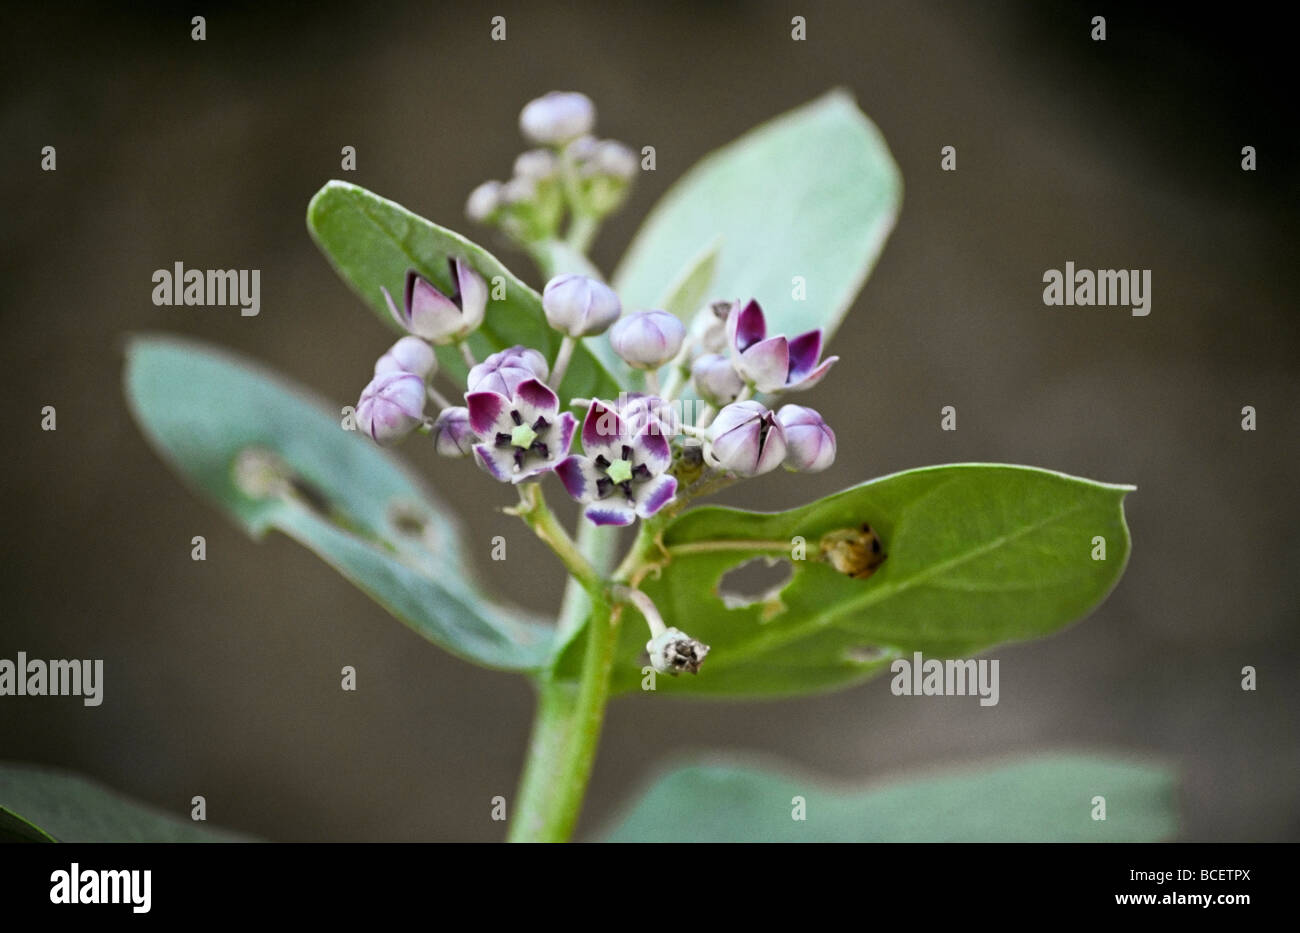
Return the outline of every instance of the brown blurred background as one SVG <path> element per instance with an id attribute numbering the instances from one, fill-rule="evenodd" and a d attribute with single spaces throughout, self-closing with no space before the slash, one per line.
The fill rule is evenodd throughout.
<path id="1" fill-rule="evenodd" d="M 180 814 L 202 793 L 212 822 L 277 840 L 496 840 L 489 798 L 514 791 L 533 705 L 527 682 L 455 661 L 396 622 L 302 548 L 278 536 L 256 545 L 184 488 L 147 447 L 120 398 L 121 335 L 147 329 L 184 333 L 255 356 L 339 404 L 353 400 L 390 337 L 330 270 L 303 228 L 307 200 L 327 178 L 345 177 L 497 247 L 461 218 L 465 196 L 480 180 L 509 173 L 521 104 L 549 88 L 582 89 L 597 101 L 601 134 L 657 148 L 658 164 L 602 236 L 594 257 L 610 270 L 653 201 L 702 154 L 834 85 L 848 86 L 888 139 L 907 183 L 901 221 L 833 349 L 848 360 L 810 399 L 839 431 L 841 455 L 834 469 L 806 480 L 773 474 L 734 492 L 733 503 L 782 508 L 895 469 L 960 460 L 1021 462 L 1140 487 L 1128 501 L 1134 556 L 1119 589 L 1090 619 L 1049 640 L 1002 649 L 1001 703 L 892 697 L 886 678 L 828 696 L 751 704 L 623 699 L 613 703 L 582 827 L 590 832 L 671 757 L 712 750 L 779 760 L 839 781 L 860 782 L 992 756 L 1072 746 L 1163 759 L 1182 769 L 1184 839 L 1300 840 L 1297 530 L 1296 158 L 1293 87 L 1269 73 L 1286 50 L 1278 25 L 1249 14 L 1127 13 L 1093 4 L 800 3 L 316 4 L 291 13 L 252 3 L 102 10 L 50 4 L 5 18 L 0 48 L 4 271 L 0 286 L 7 430 L 1 655 L 105 658 L 106 702 L 93 710 L 74 699 L 0 698 L 0 758 L 69 767 Z M 470 466 L 436 459 L 426 442 L 401 451 L 463 515 L 484 572 L 493 534 L 508 534 L 512 553 L 499 584 L 516 600 L 550 612 L 559 600 L 558 566 L 503 515 L 463 503 L 506 504 L 507 495 Z M 1070 260 L 1082 267 L 1152 269 L 1153 313 L 1043 307 L 1041 274 Z M 262 313 L 152 306 L 150 273 L 179 260 L 190 267 L 262 269 Z M 534 285 L 537 274 L 518 253 L 496 251 Z M 342 665 L 359 669 L 359 692 L 339 691 Z M 489 18 L 507 16 L 508 41 L 489 42 Z M 958 172 L 939 171 L 941 146 L 957 146 Z M 958 408 L 958 432 L 939 431 L 939 408 Z M 41 406 L 57 406 L 58 432 L 39 430 Z M 341 146 L 357 147 L 358 171 L 340 173 Z M 1239 689 L 1244 664 L 1258 667 L 1259 692 Z M 1241 406 L 1258 408 L 1259 430 L 1239 430 Z M 791 15 L 807 17 L 808 41 L 790 41 Z M 190 561 L 190 538 L 207 536 L 207 563 Z M 1107 15 L 1108 41 L 1091 42 L 1089 20 Z M 1240 171 L 1242 145 L 1258 148 L 1258 171 Z M 57 146 L 58 171 L 39 170 L 43 145 Z M 190 41 L 193 14 L 207 16 L 207 41 Z"/>

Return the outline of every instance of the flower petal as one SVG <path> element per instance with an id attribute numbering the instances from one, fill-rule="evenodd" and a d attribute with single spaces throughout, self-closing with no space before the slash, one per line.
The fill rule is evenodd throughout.
<path id="1" fill-rule="evenodd" d="M 584 513 L 588 519 L 597 525 L 607 525 L 624 526 L 632 524 L 636 520 L 637 514 L 634 508 L 622 501 L 615 499 L 606 499 L 588 505 Z"/>
<path id="2" fill-rule="evenodd" d="M 478 327 L 484 319 L 488 297 L 487 285 L 482 276 L 471 266 L 459 258 L 449 260 L 456 293 L 451 300 L 460 306 L 462 314 L 462 326 L 472 330 Z"/>
<path id="3" fill-rule="evenodd" d="M 403 330 L 409 330 L 411 324 L 402 311 L 399 311 L 386 287 L 381 286 L 381 290 L 391 315 Z"/>
<path id="4" fill-rule="evenodd" d="M 677 481 L 674 477 L 666 475 L 659 475 L 646 482 L 634 487 L 635 510 L 640 517 L 647 518 L 659 511 L 662 507 L 674 497 L 677 487 Z"/>
<path id="5" fill-rule="evenodd" d="M 500 431 L 509 432 L 513 427 L 513 422 L 510 416 L 511 409 L 509 400 L 494 391 L 469 392 L 465 397 L 469 415 L 470 427 L 479 436 L 490 438 Z"/>
<path id="6" fill-rule="evenodd" d="M 789 345 L 784 335 L 780 335 L 755 344 L 741 354 L 737 367 L 744 378 L 753 383 L 760 392 L 771 392 L 783 388 L 786 384 L 789 371 Z"/>
<path id="7" fill-rule="evenodd" d="M 770 422 L 755 469 L 754 475 L 766 473 L 777 468 L 785 460 L 787 453 L 787 444 L 783 426 L 776 420 L 775 416 L 769 416 Z"/>
<path id="8" fill-rule="evenodd" d="M 575 455 L 563 459 L 554 469 L 570 496 L 583 503 L 592 502 L 596 497 L 596 484 L 600 474 L 593 462 L 586 457 Z"/>
<path id="9" fill-rule="evenodd" d="M 787 391 L 805 391 L 817 385 L 825 376 L 833 364 L 837 362 L 840 357 L 834 356 L 826 359 L 815 369 L 809 373 L 801 380 L 797 382 L 792 382 L 785 387 Z"/>
<path id="10" fill-rule="evenodd" d="M 622 420 L 614 409 L 595 399 L 591 405 L 585 418 L 582 431 L 582 443 L 585 453 L 594 459 L 598 454 L 605 454 L 624 442 L 626 430 Z"/>
<path id="11" fill-rule="evenodd" d="M 572 413 L 564 412 L 559 416 L 558 425 L 559 442 L 555 447 L 554 456 L 558 458 L 568 452 L 572 444 L 573 436 L 576 430 L 576 419 Z"/>
<path id="12" fill-rule="evenodd" d="M 488 444 L 478 444 L 473 447 L 476 460 L 480 466 L 494 478 L 502 482 L 509 482 L 513 480 L 514 474 L 514 466 L 512 448 L 498 448 Z"/>
<path id="13" fill-rule="evenodd" d="M 410 319 L 409 328 L 413 333 L 430 340 L 440 340 L 459 330 L 462 325 L 462 313 L 459 307 L 424 277 L 412 271 L 408 276 L 406 291 L 406 312 Z"/>
<path id="14" fill-rule="evenodd" d="M 636 463 L 645 465 L 653 476 L 657 476 L 665 471 L 671 463 L 671 449 L 667 438 L 659 432 L 656 424 L 651 424 L 641 433 L 632 436 L 629 441 L 633 451 L 633 459 Z"/>
<path id="15" fill-rule="evenodd" d="M 789 341 L 789 369 L 787 382 L 792 384 L 800 382 L 814 370 L 821 352 L 822 342 L 822 331 L 818 329 L 801 334 Z"/>
<path id="16" fill-rule="evenodd" d="M 763 341 L 766 335 L 765 318 L 761 308 L 756 300 L 752 299 L 742 307 L 737 301 L 728 315 L 727 324 L 728 343 L 737 354 L 742 353 L 754 344 Z"/>
<path id="17" fill-rule="evenodd" d="M 513 406 L 525 421 L 531 424 L 540 416 L 552 421 L 559 409 L 559 400 L 555 392 L 537 379 L 529 379 L 519 383 L 515 390 Z"/>

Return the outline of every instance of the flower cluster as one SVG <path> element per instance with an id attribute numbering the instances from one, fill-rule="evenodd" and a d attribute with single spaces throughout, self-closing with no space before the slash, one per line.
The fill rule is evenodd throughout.
<path id="1" fill-rule="evenodd" d="M 552 472 L 595 525 L 625 526 L 656 515 L 672 502 L 683 503 L 714 483 L 766 473 L 781 466 L 793 471 L 819 471 L 833 464 L 836 436 L 816 410 L 791 403 L 772 408 L 776 395 L 813 388 L 837 360 L 821 358 L 822 332 L 769 335 L 764 312 L 756 300 L 715 301 L 696 313 L 688 326 L 673 313 L 655 309 L 625 311 L 617 293 L 605 283 L 583 274 L 556 274 L 543 287 L 540 310 L 561 341 L 553 359 L 532 346 L 510 346 L 477 361 L 467 343 L 488 315 L 488 287 L 471 256 L 451 256 L 445 270 L 407 271 L 400 307 L 386 288 L 381 291 L 392 316 L 407 334 L 380 357 L 356 407 L 356 426 L 379 444 L 389 445 L 419 429 L 430 436 L 439 455 L 472 459 L 492 478 L 511 485 L 539 481 Z M 540 147 L 521 154 L 510 183 L 489 182 L 471 195 L 468 213 L 528 245 L 553 238 L 566 209 L 571 216 L 569 244 L 580 249 L 599 219 L 619 204 L 636 169 L 635 157 L 621 144 L 593 139 L 594 108 L 584 95 L 555 92 L 526 105 L 519 121 L 525 136 Z M 567 368 L 581 341 L 604 339 L 647 391 L 621 394 L 617 399 L 571 398 L 561 394 Z M 648 621 L 653 637 L 646 650 L 654 668 L 666 673 L 696 672 L 710 648 L 664 624 L 652 602 L 640 590 L 616 586 Z M 457 348 L 468 373 L 447 397 L 434 386 L 439 370 L 435 347 Z M 537 486 L 521 487 L 521 505 L 540 501 Z M 575 445 L 578 418 L 570 409 L 584 410 L 579 444 Z M 430 401 L 437 406 L 437 415 L 425 414 Z"/>
<path id="2" fill-rule="evenodd" d="M 756 301 L 717 302 L 700 311 L 689 330 L 673 314 L 653 309 L 624 314 L 619 298 L 608 285 L 583 275 L 563 274 L 549 280 L 541 301 L 547 322 L 565 338 L 553 367 L 538 349 L 509 346 L 470 366 L 461 405 L 451 405 L 430 384 L 438 370 L 433 344 L 462 343 L 483 319 L 487 293 L 482 276 L 463 258 L 449 262 L 450 296 L 413 269 L 407 275 L 402 309 L 384 292 L 395 319 L 409 331 L 380 358 L 356 408 L 358 427 L 380 444 L 390 444 L 422 426 L 431 436 L 440 455 L 473 458 L 494 479 L 515 484 L 555 471 L 571 496 L 585 505 L 585 517 L 597 524 L 626 525 L 655 514 L 679 493 L 672 467 L 684 448 L 704 443 L 704 462 L 715 470 L 747 478 L 781 467 L 797 471 L 820 471 L 832 465 L 836 435 L 814 409 L 789 403 L 775 410 L 756 398 L 809 388 L 824 376 L 837 358 L 820 359 L 821 333 L 815 330 L 795 337 L 767 336 L 765 316 Z M 631 367 L 656 375 L 665 366 L 679 370 L 682 385 L 709 404 L 693 418 L 683 418 L 681 400 L 656 393 L 624 393 L 616 400 L 562 400 L 557 391 L 576 340 L 606 333 L 614 352 Z M 577 419 L 567 408 L 585 406 L 580 453 L 570 452 Z M 442 407 L 435 419 L 426 418 L 424 408 L 430 398 Z"/>
<path id="3" fill-rule="evenodd" d="M 589 228 L 584 238 L 589 239 L 596 223 L 622 204 L 639 166 L 637 156 L 628 146 L 613 140 L 601 140 L 590 134 L 595 125 L 595 109 L 590 99 L 580 93 L 554 91 L 528 103 L 520 113 L 520 128 L 525 138 L 537 147 L 519 154 L 509 181 L 486 181 L 472 192 L 466 204 L 466 213 L 472 221 L 497 227 L 510 238 L 523 245 L 554 239 L 567 211 L 572 224 Z"/>

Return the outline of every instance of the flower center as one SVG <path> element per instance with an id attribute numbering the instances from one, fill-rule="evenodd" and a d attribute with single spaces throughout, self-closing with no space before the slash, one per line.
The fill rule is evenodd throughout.
<path id="1" fill-rule="evenodd" d="M 633 474 L 632 465 L 628 460 L 621 459 L 611 463 L 606 470 L 606 474 L 613 483 L 618 484 L 629 482 L 632 478 Z"/>
<path id="2" fill-rule="evenodd" d="M 528 423 L 523 423 L 515 426 L 512 430 L 510 437 L 510 441 L 511 445 L 525 450 L 531 447 L 531 446 L 538 436 L 536 431 Z"/>

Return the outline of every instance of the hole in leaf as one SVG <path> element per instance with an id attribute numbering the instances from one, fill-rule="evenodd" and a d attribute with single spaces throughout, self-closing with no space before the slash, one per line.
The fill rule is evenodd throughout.
<path id="1" fill-rule="evenodd" d="M 749 560 L 724 573 L 718 581 L 717 592 L 727 609 L 736 609 L 761 604 L 764 608 L 764 619 L 769 618 L 786 608 L 779 598 L 779 593 L 789 583 L 794 573 L 789 561 L 781 558 L 761 557 Z"/>
<path id="2" fill-rule="evenodd" d="M 871 664 L 897 656 L 901 653 L 897 648 L 875 645 L 852 646 L 844 651 L 846 659 L 854 663 Z"/>
<path id="3" fill-rule="evenodd" d="M 427 518 L 412 505 L 408 503 L 399 502 L 392 505 L 389 510 L 389 519 L 392 525 L 400 534 L 413 537 L 421 537 L 426 533 Z"/>

